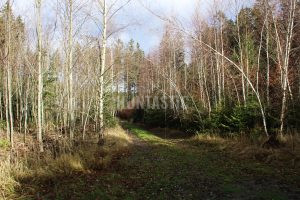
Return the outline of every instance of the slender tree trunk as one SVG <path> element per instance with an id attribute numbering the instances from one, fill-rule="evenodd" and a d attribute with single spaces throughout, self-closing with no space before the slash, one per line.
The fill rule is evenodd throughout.
<path id="1" fill-rule="evenodd" d="M 28 79 L 27 81 L 27 88 L 25 94 L 24 105 L 25 103 L 24 108 L 24 143 L 25 143 L 28 129 L 27 125 L 28 127 L 28 99 L 29 91 L 30 83 Z"/>
<path id="2" fill-rule="evenodd" d="M 269 34 L 269 25 L 268 14 L 266 14 L 266 47 L 267 63 L 267 75 L 266 73 L 267 79 L 267 93 L 266 91 L 267 99 L 267 103 L 269 107 L 270 104 L 270 64 L 269 47 L 269 43 L 270 39 Z"/>
<path id="3" fill-rule="evenodd" d="M 13 148 L 14 142 L 13 143 L 14 128 L 13 117 L 12 98 L 12 75 L 10 59 L 11 59 L 11 47 L 10 49 L 11 41 L 11 11 L 10 0 L 8 0 L 7 3 L 7 18 L 6 23 L 7 27 L 7 41 L 6 46 L 7 52 L 6 56 L 7 56 L 6 64 L 7 70 L 7 82 L 8 100 L 9 119 L 9 126 L 8 126 L 10 134 L 9 138 L 10 138 L 11 147 Z"/>
<path id="4" fill-rule="evenodd" d="M 221 60 L 222 76 L 222 90 L 223 100 L 225 104 L 225 65 L 224 58 L 225 57 L 221 56 Z M 223 30 L 223 19 L 221 19 L 221 28 L 220 26 L 221 34 L 220 32 L 221 38 L 221 52 L 223 56 L 224 54 L 224 45 Z"/>
<path id="5" fill-rule="evenodd" d="M 37 44 L 38 54 L 38 132 L 37 136 L 39 145 L 40 152 L 44 152 L 42 135 L 43 133 L 43 86 L 43 80 L 42 61 L 42 33 L 41 14 L 41 4 L 42 0 L 36 0 L 37 18 L 37 34 L 38 40 Z"/>
<path id="6" fill-rule="evenodd" d="M 106 0 L 103 0 L 103 8 L 102 12 L 103 16 L 102 15 L 103 19 L 102 41 L 102 45 L 100 59 L 100 82 L 99 80 L 100 86 L 99 105 L 99 110 L 100 130 L 100 135 L 99 139 L 102 140 L 104 139 L 104 75 L 106 64 L 107 36 L 107 7 Z"/>
<path id="7" fill-rule="evenodd" d="M 207 78 L 207 74 L 205 73 L 206 69 L 205 71 L 204 67 L 202 67 L 202 72 L 204 80 L 205 94 L 206 92 L 208 106 L 209 116 L 210 118 L 212 110 L 211 106 L 212 108 L 211 104 L 211 100 L 208 89 L 207 81 L 206 76 Z"/>
<path id="8" fill-rule="evenodd" d="M 259 81 L 260 65 L 260 61 L 262 49 L 263 43 L 263 36 L 264 30 L 266 23 L 268 15 L 266 15 L 262 28 L 260 34 L 260 40 L 258 52 L 257 65 L 256 80 L 256 89 L 259 93 Z"/>
<path id="9" fill-rule="evenodd" d="M 290 7 L 288 23 L 288 27 L 286 36 L 285 53 L 284 57 L 283 76 L 283 90 L 282 105 L 280 121 L 281 121 L 280 131 L 280 135 L 283 136 L 284 125 L 287 103 L 287 94 L 288 86 L 289 60 L 291 49 L 291 45 L 293 37 L 294 23 L 295 14 L 296 6 L 296 0 L 290 0 Z"/>
<path id="10" fill-rule="evenodd" d="M 246 104 L 246 99 L 245 82 L 245 76 L 243 75 L 244 73 L 244 60 L 243 51 L 243 47 L 241 39 L 240 29 L 239 18 L 237 15 L 237 22 L 238 36 L 238 40 L 240 55 L 240 59 L 239 57 L 240 63 L 240 67 L 242 71 L 240 72 L 242 73 L 241 76 L 242 92 L 243 96 L 244 104 Z"/>
<path id="11" fill-rule="evenodd" d="M 68 78 L 69 84 L 68 82 L 69 88 L 68 92 L 69 96 L 68 100 L 69 100 L 68 104 L 69 110 L 69 123 L 70 139 L 73 140 L 74 136 L 74 124 L 75 126 L 74 117 L 74 103 L 73 84 L 73 0 L 68 0 L 68 9 L 69 13 L 68 14 L 69 20 L 68 29 L 69 27 L 68 38 L 68 74 L 69 80 Z"/>
<path id="12" fill-rule="evenodd" d="M 219 104 L 221 103 L 221 74 L 219 58 L 219 54 L 215 53 L 216 69 L 216 86 L 217 94 L 216 103 Z M 215 47 L 217 51 L 218 49 L 218 32 L 216 28 L 215 30 L 215 39 L 214 37 Z"/>
<path id="13" fill-rule="evenodd" d="M 19 114 L 19 119 L 18 117 L 19 123 L 19 132 L 22 132 L 22 124 L 24 113 L 24 104 L 22 96 L 23 91 L 22 87 L 23 88 L 22 82 L 19 87 L 19 94 L 18 98 L 20 103 Z"/>
<path id="14" fill-rule="evenodd" d="M 8 103 L 9 105 L 8 94 L 8 79 L 6 75 L 5 84 L 5 107 L 6 123 L 6 124 L 7 140 L 10 141 L 10 125 L 9 112 Z"/>
<path id="15" fill-rule="evenodd" d="M 82 136 L 83 140 L 85 140 L 86 132 L 86 128 L 88 121 L 88 120 L 90 116 L 90 113 L 89 115 L 92 103 L 93 100 L 91 99 L 88 104 L 88 107 L 85 119 L 84 121 L 83 130 Z"/>

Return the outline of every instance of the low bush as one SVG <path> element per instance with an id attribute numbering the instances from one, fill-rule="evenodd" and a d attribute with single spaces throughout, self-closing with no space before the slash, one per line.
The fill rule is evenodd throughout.
<path id="1" fill-rule="evenodd" d="M 221 106 L 214 111 L 211 116 L 211 124 L 214 130 L 215 129 L 219 131 L 217 132 L 224 133 L 232 132 L 234 133 L 249 132 L 256 127 L 256 125 L 260 123 L 261 121 L 261 116 L 259 110 L 259 106 L 257 102 L 255 101 L 250 101 L 245 105 L 225 106 Z"/>

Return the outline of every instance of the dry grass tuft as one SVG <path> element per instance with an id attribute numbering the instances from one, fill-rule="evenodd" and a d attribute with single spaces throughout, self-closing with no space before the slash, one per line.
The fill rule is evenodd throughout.
<path id="1" fill-rule="evenodd" d="M 61 156 L 53 161 L 49 167 L 51 170 L 62 174 L 72 174 L 72 172 L 75 172 L 84 171 L 84 165 L 82 160 L 80 156 L 77 154 L 75 155 L 65 154 Z"/>
<path id="2" fill-rule="evenodd" d="M 285 138 L 280 138 L 280 148 L 263 148 L 262 145 L 266 140 L 266 138 L 258 138 L 256 141 L 244 135 L 237 136 L 224 138 L 216 134 L 200 134 L 191 139 L 192 144 L 207 144 L 216 146 L 220 150 L 225 150 L 233 156 L 236 156 L 241 159 L 254 159 L 262 162 L 275 164 L 279 166 L 289 166 L 295 168 L 299 167 L 300 163 L 300 137 L 297 135 L 288 135 L 283 137 Z"/>
<path id="3" fill-rule="evenodd" d="M 200 134 L 196 135 L 193 139 L 193 140 L 204 141 L 210 143 L 224 143 L 226 140 L 223 138 L 215 134 Z"/>
<path id="4" fill-rule="evenodd" d="M 0 196 L 4 199 L 6 199 L 6 194 L 10 194 L 14 192 L 15 187 L 18 186 L 18 183 L 14 178 L 12 174 L 12 167 L 8 159 L 4 160 L 3 159 L 0 163 Z"/>
<path id="5" fill-rule="evenodd" d="M 126 147 L 128 147 L 128 145 L 132 143 L 132 139 L 131 138 L 122 127 L 118 126 L 116 128 L 107 130 L 105 134 L 106 134 L 106 142 L 104 146 L 106 148 L 108 148 L 115 151 L 120 150 Z"/>
<path id="6" fill-rule="evenodd" d="M 66 140 L 58 137 L 56 138 L 48 136 L 46 139 L 45 149 L 45 153 L 41 154 L 38 152 L 34 146 L 35 141 L 32 137 L 28 137 L 25 145 L 21 138 L 16 138 L 17 143 L 16 148 L 12 153 L 4 142 L 5 148 L 0 148 L 0 199 L 13 199 L 16 197 L 17 191 L 23 190 L 21 183 L 37 185 L 47 182 L 55 181 L 56 179 L 64 177 L 71 177 L 79 173 L 90 173 L 91 170 L 100 170 L 109 166 L 113 162 L 115 158 L 123 155 L 127 151 L 127 147 L 132 143 L 131 138 L 127 135 L 126 131 L 119 126 L 105 131 L 105 145 L 99 146 L 93 137 L 89 140 L 75 142 L 73 146 Z M 32 195 L 34 192 L 34 188 L 28 188 L 28 192 L 32 189 Z"/>

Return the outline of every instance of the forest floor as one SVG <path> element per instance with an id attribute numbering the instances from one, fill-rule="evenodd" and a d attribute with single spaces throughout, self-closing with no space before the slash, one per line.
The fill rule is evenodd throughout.
<path id="1" fill-rule="evenodd" d="M 132 139 L 132 143 L 130 147 L 114 157 L 113 161 L 108 168 L 100 170 L 93 170 L 84 173 L 80 172 L 71 176 L 58 178 L 54 181 L 49 181 L 45 180 L 38 185 L 31 185 L 28 183 L 22 185 L 27 188 L 31 188 L 36 195 L 35 199 L 81 199 L 92 200 L 117 199 L 219 199 L 298 199 L 300 195 L 300 174 L 299 169 L 291 167 L 278 167 L 250 159 L 241 159 L 230 154 L 220 147 L 217 143 L 201 141 L 197 145 L 186 138 L 180 138 L 155 130 L 149 131 L 135 125 L 125 124 L 123 128 L 127 129 Z"/>

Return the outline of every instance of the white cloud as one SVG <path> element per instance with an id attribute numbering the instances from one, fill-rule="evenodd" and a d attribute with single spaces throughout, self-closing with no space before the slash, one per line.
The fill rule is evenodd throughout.
<path id="1" fill-rule="evenodd" d="M 191 17 L 195 11 L 196 5 L 199 2 L 201 15 L 204 17 L 209 13 L 211 9 L 216 8 L 212 5 L 216 2 L 216 5 L 223 9 L 231 16 L 234 16 L 228 12 L 233 9 L 228 9 L 229 2 L 234 0 L 132 0 L 130 4 L 123 9 L 119 14 L 115 16 L 115 24 L 124 25 L 129 23 L 136 24 L 119 33 L 119 38 L 127 42 L 132 38 L 139 42 L 143 48 L 147 51 L 158 45 L 162 34 L 164 22 L 148 11 L 150 10 L 159 15 L 167 17 L 172 16 L 176 16 L 183 24 L 188 26 L 191 21 Z M 34 0 L 13 0 L 13 7 L 15 14 L 22 16 L 27 26 L 32 30 L 34 30 L 35 24 L 34 14 L 35 16 Z M 51 26 L 55 17 L 55 8 L 56 0 L 43 0 L 43 19 L 44 27 Z M 87 34 L 96 34 L 99 32 L 94 23 L 87 23 L 84 28 L 83 32 Z M 248 2 L 253 2 L 253 0 L 237 0 L 244 4 Z M 119 1 L 123 2 L 126 0 L 121 0 Z M 95 2 L 97 0 L 90 0 Z M 145 9 L 146 6 L 149 10 Z M 89 6 L 93 6 L 91 3 Z M 80 1 L 84 0 L 77 0 Z"/>

